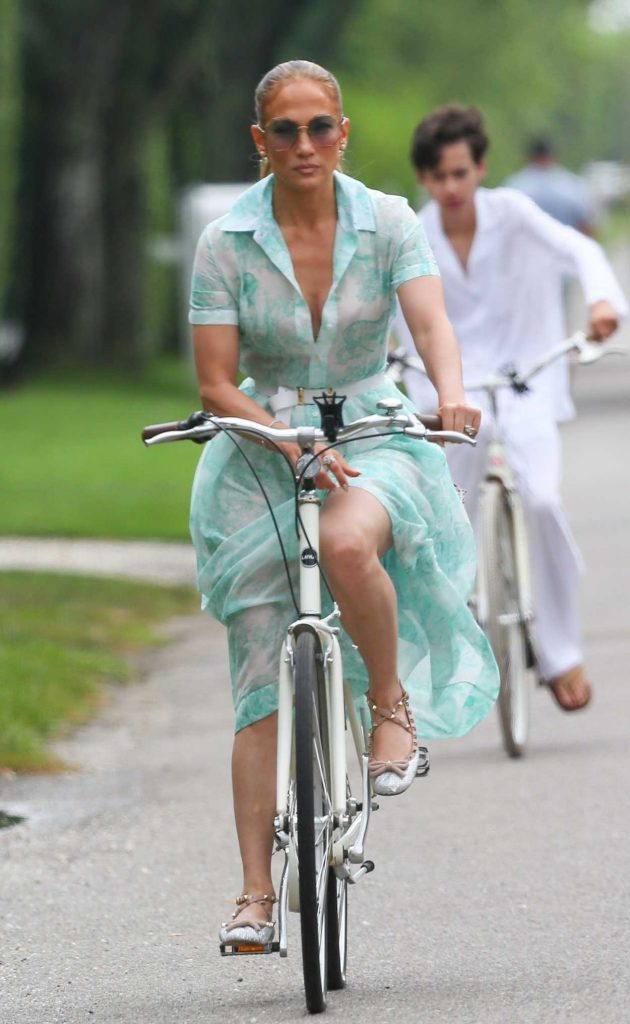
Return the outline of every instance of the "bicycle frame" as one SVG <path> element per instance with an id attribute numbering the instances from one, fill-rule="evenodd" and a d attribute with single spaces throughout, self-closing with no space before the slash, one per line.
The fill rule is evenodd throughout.
<path id="1" fill-rule="evenodd" d="M 493 416 L 493 432 L 488 448 L 485 472 L 479 500 L 483 501 L 484 488 L 491 481 L 498 481 L 502 486 L 512 517 L 513 534 L 517 579 L 519 620 L 525 627 L 529 645 L 532 650 L 531 625 L 534 619 L 532 581 L 526 527 L 523 508 L 511 468 L 507 459 L 498 424 L 496 392 L 496 387 L 487 387 Z M 482 628 L 486 629 L 488 624 L 488 582 L 486 578 L 486 563 L 481 557 L 478 564 L 477 581 L 475 598 L 477 619 Z"/>
<path id="2" fill-rule="evenodd" d="M 368 727 L 367 714 L 358 715 L 349 686 L 344 686 L 341 651 L 338 638 L 339 627 L 331 624 L 340 616 L 337 608 L 326 618 L 321 618 L 321 576 L 319 566 L 319 513 L 321 502 L 317 492 L 302 490 L 298 497 L 299 518 L 299 594 L 300 618 L 290 625 L 282 649 L 279 670 L 276 806 L 275 830 L 278 848 L 285 850 L 285 863 L 279 890 L 278 908 L 279 950 L 281 956 L 287 956 L 287 911 L 300 909 L 296 899 L 297 863 L 291 852 L 289 806 L 292 769 L 293 735 L 293 670 L 294 658 L 293 639 L 304 630 L 310 630 L 317 639 L 322 658 L 326 684 L 330 791 L 334 825 L 334 838 L 331 865 L 338 877 L 354 883 L 372 867 L 363 866 L 352 874 L 345 862 L 363 864 L 364 846 L 372 805 L 372 794 L 369 780 L 366 741 Z M 347 793 L 346 717 L 349 723 L 361 771 L 362 798 L 360 807 Z"/>

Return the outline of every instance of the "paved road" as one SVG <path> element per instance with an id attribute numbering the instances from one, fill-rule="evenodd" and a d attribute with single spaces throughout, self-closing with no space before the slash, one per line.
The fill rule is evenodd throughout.
<path id="1" fill-rule="evenodd" d="M 583 597 L 589 662 L 598 697 L 589 712 L 571 717 L 554 709 L 546 692 L 533 693 L 532 747 L 525 762 L 511 763 L 500 753 L 494 717 L 464 740 L 433 745 L 433 772 L 400 800 L 385 802 L 374 820 L 370 849 L 377 870 L 351 894 L 350 987 L 330 997 L 329 1018 L 349 1024 L 407 1021 L 415 1024 L 626 1024 L 630 1019 L 629 925 L 630 770 L 628 665 L 630 661 L 630 478 L 626 432 L 630 426 L 630 366 L 612 362 L 582 373 L 578 385 L 583 414 L 566 432 L 566 493 L 573 522 L 590 570 Z M 231 715 L 221 630 L 197 618 L 175 624 L 172 644 L 146 661 L 146 682 L 115 694 L 103 717 L 60 748 L 79 770 L 61 778 L 0 778 L 0 807 L 27 815 L 28 824 L 0 833 L 2 933 L 0 1018 L 8 1024 L 280 1024 L 304 1019 L 297 946 L 290 960 L 220 960 L 213 935 L 240 883 L 230 814 L 228 769 Z"/>

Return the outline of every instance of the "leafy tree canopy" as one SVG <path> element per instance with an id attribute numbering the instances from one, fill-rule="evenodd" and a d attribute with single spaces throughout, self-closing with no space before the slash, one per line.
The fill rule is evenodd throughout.
<path id="1" fill-rule="evenodd" d="M 352 172 L 375 186 L 414 195 L 415 185 L 408 159 L 408 145 L 415 124 L 435 107 L 451 101 L 476 104 L 485 113 L 491 138 L 489 183 L 496 183 L 521 164 L 524 142 L 530 134 L 544 132 L 554 139 L 565 162 L 578 166 L 590 158 L 630 157 L 630 64 L 627 60 L 628 36 L 602 36 L 589 25 L 586 0 L 566 0 L 552 4 L 545 0 L 450 0 L 443 4 L 411 4 L 403 0 L 366 0 L 343 34 L 337 68 L 344 90 L 346 110 L 353 121 L 351 156 Z"/>

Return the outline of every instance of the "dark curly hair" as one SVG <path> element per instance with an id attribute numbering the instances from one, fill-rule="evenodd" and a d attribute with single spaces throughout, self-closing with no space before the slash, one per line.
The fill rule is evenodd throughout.
<path id="1" fill-rule="evenodd" d="M 437 109 L 417 125 L 412 138 L 410 157 L 415 168 L 420 171 L 434 169 L 440 161 L 441 150 L 443 146 L 462 141 L 467 143 L 475 163 L 479 164 L 486 152 L 489 144 L 482 115 L 476 107 L 457 104 L 450 104 Z"/>

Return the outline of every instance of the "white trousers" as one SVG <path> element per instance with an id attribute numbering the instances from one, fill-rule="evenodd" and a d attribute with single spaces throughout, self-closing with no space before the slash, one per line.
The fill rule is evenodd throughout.
<path id="1" fill-rule="evenodd" d="M 541 677 L 548 680 L 583 662 L 583 653 L 578 606 L 578 587 L 583 568 L 582 558 L 570 530 L 560 495 L 561 467 L 561 446 L 558 428 L 545 403 L 532 392 L 524 395 L 502 392 L 499 396 L 499 425 L 508 461 L 513 471 L 523 503 L 527 524 L 533 579 L 535 620 L 534 636 Z M 472 524 L 476 528 L 479 490 L 486 468 L 487 446 L 493 431 L 492 416 L 485 395 L 475 392 L 469 395 L 470 403 L 482 407 L 482 425 L 475 450 L 463 445 L 447 445 L 446 453 L 454 482 L 466 491 L 465 502 Z M 426 392 L 412 394 L 414 382 L 409 380 L 409 396 L 427 409 Z"/>

